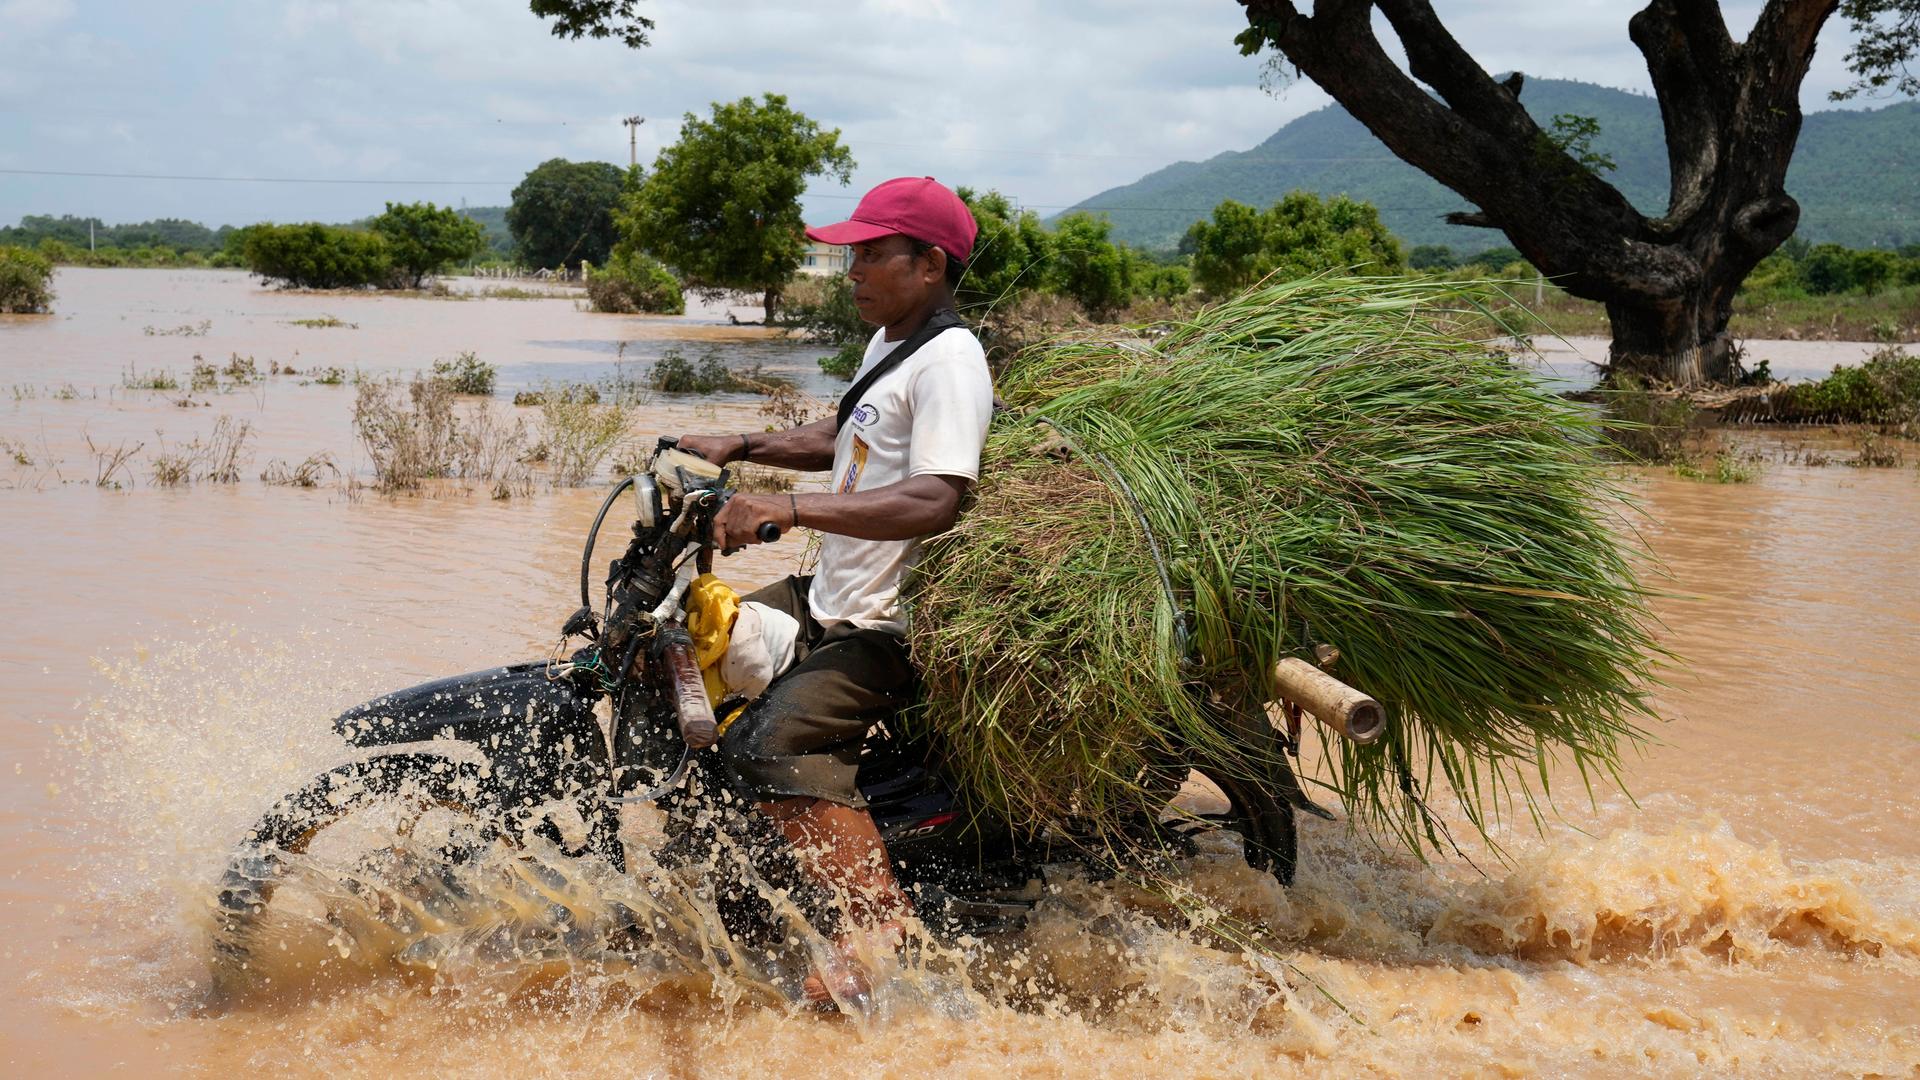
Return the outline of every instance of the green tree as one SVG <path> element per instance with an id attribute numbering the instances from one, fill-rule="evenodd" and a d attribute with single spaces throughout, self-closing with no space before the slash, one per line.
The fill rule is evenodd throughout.
<path id="1" fill-rule="evenodd" d="M 1902 269 L 1900 258 L 1891 251 L 1871 249 L 1854 253 L 1853 276 L 1859 289 L 1869 295 L 1876 294 L 1898 278 Z"/>
<path id="2" fill-rule="evenodd" d="M 419 288 L 427 277 L 439 272 L 449 264 L 469 259 L 486 246 L 483 226 L 451 208 L 440 208 L 431 203 L 397 204 L 385 203 L 385 212 L 370 222 L 371 230 L 385 239 L 390 262 L 398 277 L 413 288 Z"/>
<path id="3" fill-rule="evenodd" d="M 1047 290 L 1072 298 L 1097 317 L 1104 317 L 1129 303 L 1134 294 L 1134 275 L 1138 262 L 1110 239 L 1111 223 L 1107 218 L 1076 211 L 1056 221 L 1051 240 L 1051 255 L 1046 280 Z"/>
<path id="4" fill-rule="evenodd" d="M 748 96 L 732 103 L 715 103 L 710 120 L 686 114 L 679 141 L 661 151 L 652 170 L 616 217 L 624 236 L 678 270 L 690 288 L 709 294 L 746 290 L 761 294 L 766 320 L 773 321 L 781 293 L 794 274 L 804 251 L 803 221 L 798 200 L 810 176 L 830 176 L 846 184 L 855 164 L 849 151 L 839 143 L 839 130 L 822 130 L 817 123 L 789 107 L 785 96 L 768 94 L 757 102 Z"/>
<path id="5" fill-rule="evenodd" d="M 37 252 L 18 246 L 0 246 L 0 313 L 35 313 L 50 310 L 54 294 L 50 284 L 54 272 L 52 262 Z"/>
<path id="6" fill-rule="evenodd" d="M 1412 270 L 1448 270 L 1460 265 L 1460 261 L 1449 245 L 1415 245 L 1408 255 L 1408 264 Z"/>
<path id="7" fill-rule="evenodd" d="M 1051 255 L 1052 239 L 1033 210 L 1015 211 L 1009 198 L 996 191 L 978 193 L 963 187 L 956 192 L 969 207 L 979 228 L 974 247 L 955 295 L 960 311 L 977 316 L 1023 292 L 1037 289 L 1043 285 Z"/>
<path id="8" fill-rule="evenodd" d="M 1627 35 L 1643 56 L 1665 128 L 1670 180 L 1668 204 L 1657 213 L 1643 213 L 1582 154 L 1578 122 L 1547 134 L 1520 103 L 1525 80 L 1518 71 L 1497 79 L 1466 51 L 1430 0 L 1241 0 L 1248 26 L 1236 39 L 1245 54 L 1269 49 L 1330 95 L 1396 154 L 1479 208 L 1447 215 L 1453 224 L 1499 229 L 1528 260 L 1574 296 L 1605 303 L 1613 332 L 1611 372 L 1656 377 L 1685 387 L 1737 376 L 1737 347 L 1727 329 L 1734 296 L 1751 270 L 1796 230 L 1801 207 L 1783 188 L 1801 125 L 1800 90 L 1822 28 L 1838 9 L 1849 19 L 1857 43 L 1846 58 L 1860 88 L 1920 92 L 1908 64 L 1920 50 L 1920 0 L 1764 0 L 1740 41 L 1714 0 L 1657 0 L 1621 6 Z"/>
<path id="9" fill-rule="evenodd" d="M 302 288 L 347 288 L 389 284 L 394 273 L 385 238 L 379 234 L 317 223 L 289 225 L 256 225 L 244 230 L 243 255 L 247 267 L 259 277 Z"/>
<path id="10" fill-rule="evenodd" d="M 1406 267 L 1398 242 L 1380 221 L 1376 207 L 1341 196 L 1325 200 L 1310 192 L 1294 191 L 1262 213 L 1230 199 L 1216 208 L 1211 219 L 1194 223 L 1182 244 L 1193 253 L 1193 278 L 1209 294 L 1220 296 L 1243 290 L 1271 274 L 1293 279 L 1324 271 L 1398 272 Z"/>
<path id="11" fill-rule="evenodd" d="M 1799 263 L 1800 278 L 1807 291 L 1814 295 L 1828 295 L 1853 291 L 1859 284 L 1856 275 L 1856 260 L 1853 252 L 1840 244 L 1824 243 L 1813 247 Z"/>
<path id="12" fill-rule="evenodd" d="M 598 265 L 607 261 L 618 236 L 613 217 L 622 197 L 625 171 L 605 162 L 573 162 L 556 157 L 537 166 L 514 188 L 505 221 L 516 245 L 519 258 L 536 267 L 577 269 L 583 261 Z"/>

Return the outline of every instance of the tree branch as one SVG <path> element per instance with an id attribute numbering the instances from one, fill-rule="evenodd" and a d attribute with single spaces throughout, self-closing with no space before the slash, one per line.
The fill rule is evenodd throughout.
<path id="1" fill-rule="evenodd" d="M 1512 96 L 1463 51 L 1423 0 L 1383 0 L 1382 8 L 1416 64 L 1416 71 L 1457 107 L 1438 101 L 1382 48 L 1371 24 L 1372 3 L 1361 0 L 1316 0 L 1311 18 L 1285 0 L 1243 0 L 1251 29 L 1240 39 L 1244 49 L 1272 44 L 1396 154 L 1476 205 L 1530 261 L 1550 273 L 1574 275 L 1567 284 L 1576 291 L 1619 291 L 1649 280 L 1677 280 L 1676 272 L 1648 276 L 1643 264 L 1666 257 L 1638 250 L 1631 241 L 1644 235 L 1646 220 L 1618 191 L 1550 142 Z M 1619 238 L 1600 260 L 1585 257 L 1597 236 Z"/>
<path id="2" fill-rule="evenodd" d="M 1794 102 L 1796 114 L 1799 88 L 1811 59 L 1819 31 L 1838 6 L 1838 0 L 1768 0 L 1742 50 L 1748 55 L 1750 73 L 1766 66 L 1775 78 L 1761 78 L 1760 83 L 1775 92 L 1773 96 Z"/>
<path id="3" fill-rule="evenodd" d="M 1731 60 L 1733 46 L 1717 13 L 1717 4 L 1711 19 L 1701 13 L 1702 0 L 1654 0 L 1629 20 L 1629 36 L 1645 57 L 1662 115 L 1670 172 L 1670 195 L 1663 225 L 1670 228 L 1686 221 L 1704 206 L 1720 163 L 1725 124 L 1732 104 L 1733 67 Z"/>
<path id="4" fill-rule="evenodd" d="M 1529 138 L 1539 130 L 1528 113 L 1518 103 L 1518 94 L 1506 92 L 1457 42 L 1425 0 L 1380 0 L 1379 5 L 1406 51 L 1412 76 L 1433 87 L 1452 109 L 1485 130 L 1516 138 Z"/>

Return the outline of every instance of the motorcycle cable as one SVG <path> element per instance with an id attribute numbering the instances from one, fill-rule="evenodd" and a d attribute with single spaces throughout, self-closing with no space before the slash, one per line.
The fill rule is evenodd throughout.
<path id="1" fill-rule="evenodd" d="M 590 597 L 592 558 L 598 535 L 605 518 L 620 495 L 635 483 L 635 477 L 628 476 L 615 485 L 599 509 L 590 528 L 583 551 L 580 570 L 580 594 L 583 607 L 589 609 L 593 607 Z"/>

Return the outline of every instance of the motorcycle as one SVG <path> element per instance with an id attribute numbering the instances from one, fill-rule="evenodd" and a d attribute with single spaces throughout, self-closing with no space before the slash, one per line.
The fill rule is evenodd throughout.
<path id="1" fill-rule="evenodd" d="M 836 916 L 830 899 L 809 883 L 776 831 L 758 812 L 715 810 L 729 801 L 720 755 L 708 752 L 720 734 L 686 623 L 685 600 L 694 577 L 712 570 L 711 521 L 732 495 L 728 472 L 662 438 L 642 474 L 619 481 L 600 506 L 586 537 L 580 567 L 581 606 L 565 622 L 553 657 L 445 678 L 376 698 L 340 713 L 333 727 L 361 755 L 316 777 L 262 814 L 232 853 L 213 897 L 215 982 L 245 969 L 254 955 L 257 927 L 316 840 L 385 802 L 404 801 L 415 817 L 431 807 L 466 821 L 461 841 L 432 849 L 433 856 L 454 868 L 482 847 L 534 848 L 625 874 L 630 856 L 620 830 L 622 807 L 651 803 L 666 822 L 654 861 L 698 877 L 731 939 L 766 944 L 792 940 L 781 925 L 796 912 L 827 934 Z M 1017 928 L 1040 897 L 1049 864 L 1080 857 L 1071 837 L 1023 830 L 974 806 L 943 776 L 938 745 L 883 721 L 867 736 L 857 777 L 896 873 L 922 921 L 936 932 L 985 934 Z M 1197 752 L 1167 764 L 1169 801 L 1192 772 L 1207 778 L 1224 798 L 1214 812 L 1149 815 L 1140 827 L 1159 848 L 1191 846 L 1198 833 L 1224 829 L 1237 835 L 1247 862 L 1290 884 L 1296 856 L 1295 808 L 1316 812 L 1284 762 L 1291 740 L 1272 726 L 1221 716 L 1248 757 L 1231 763 Z M 634 514 L 627 550 L 607 567 L 601 607 L 592 601 L 593 553 L 603 524 L 625 496 Z M 1279 763 L 1264 783 L 1247 779 L 1244 759 Z M 718 846 L 746 853 L 742 858 L 712 858 Z M 768 524 L 757 539 L 778 540 L 778 526 Z M 610 706 L 604 730 L 595 708 L 604 699 Z M 586 645 L 562 657 L 565 643 L 578 637 Z M 726 716 L 743 702 L 723 701 L 717 715 Z M 629 935 L 633 948 L 645 948 L 645 932 Z"/>

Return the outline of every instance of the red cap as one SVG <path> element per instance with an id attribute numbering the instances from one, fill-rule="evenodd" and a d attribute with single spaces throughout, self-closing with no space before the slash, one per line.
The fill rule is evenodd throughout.
<path id="1" fill-rule="evenodd" d="M 951 258 L 962 263 L 969 259 L 977 233 L 977 224 L 964 202 L 955 193 L 930 177 L 891 179 L 875 187 L 863 197 L 848 221 L 804 231 L 807 237 L 828 244 L 853 245 L 897 234 L 937 246 Z"/>

